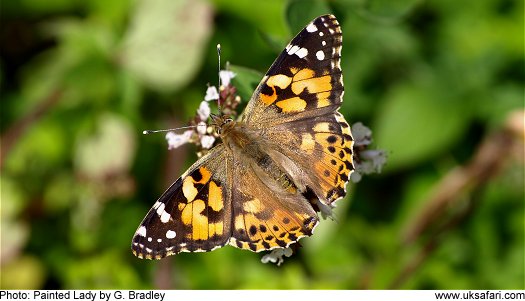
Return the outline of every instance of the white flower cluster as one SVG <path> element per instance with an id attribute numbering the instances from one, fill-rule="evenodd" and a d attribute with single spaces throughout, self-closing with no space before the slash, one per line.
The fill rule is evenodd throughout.
<path id="1" fill-rule="evenodd" d="M 284 260 L 283 256 L 289 257 L 293 255 L 293 250 L 289 247 L 285 247 L 287 248 L 278 248 L 274 249 L 269 253 L 265 255 L 261 258 L 261 262 L 264 263 L 269 263 L 267 262 L 276 263 L 278 267 L 279 266 L 284 262 Z"/>
<path id="2" fill-rule="evenodd" d="M 181 134 L 175 134 L 175 133 L 171 131 L 167 133 L 165 137 L 167 141 L 169 150 L 177 148 L 186 143 L 189 141 L 193 133 L 193 130 L 188 130 Z"/>
<path id="3" fill-rule="evenodd" d="M 167 133 L 165 137 L 168 144 L 168 149 L 175 149 L 188 142 L 197 142 L 204 149 L 210 149 L 215 144 L 216 137 L 212 135 L 213 129 L 210 129 L 206 123 L 211 114 L 210 101 L 219 101 L 220 95 L 219 90 L 214 86 L 208 86 L 204 99 L 200 104 L 195 118 L 198 123 L 194 126 L 194 130 L 188 130 L 181 134 L 177 134 L 171 131 Z M 231 79 L 236 76 L 232 71 L 224 70 L 220 70 L 219 75 L 223 86 L 230 86 Z"/>
<path id="4" fill-rule="evenodd" d="M 352 125 L 352 132 L 354 139 L 354 150 L 356 153 L 354 157 L 355 159 L 355 171 L 352 173 L 351 178 L 352 182 L 356 183 L 360 181 L 363 174 L 380 173 L 382 168 L 386 163 L 386 153 L 382 150 L 370 150 L 366 148 L 373 142 L 372 137 L 372 132 L 368 127 L 364 126 L 360 121 Z"/>

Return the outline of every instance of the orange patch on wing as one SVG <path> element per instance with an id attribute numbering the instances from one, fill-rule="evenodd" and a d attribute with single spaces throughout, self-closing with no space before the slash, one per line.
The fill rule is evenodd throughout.
<path id="1" fill-rule="evenodd" d="M 200 213 L 204 210 L 205 204 L 203 200 L 197 199 L 192 202 L 192 203 L 185 206 L 181 213 L 181 218 L 182 222 L 186 225 L 191 226 L 192 230 L 192 233 L 188 235 L 188 238 L 195 240 L 201 239 L 203 240 L 208 238 L 208 218 Z"/>
<path id="2" fill-rule="evenodd" d="M 218 186 L 217 186 L 215 182 L 211 181 L 209 185 L 208 201 L 208 205 L 215 211 L 220 211 L 224 206 L 224 204 L 222 194 L 222 188 Z"/>
<path id="3" fill-rule="evenodd" d="M 211 173 L 208 169 L 204 167 L 200 167 L 198 171 L 195 172 L 200 174 L 201 178 L 199 181 L 195 181 L 194 176 L 190 175 L 186 176 L 183 181 L 182 190 L 183 194 L 186 199 L 188 203 L 194 200 L 198 193 L 198 191 L 195 186 L 194 184 L 205 184 L 209 181 L 211 177 Z"/>
<path id="4" fill-rule="evenodd" d="M 314 139 L 310 133 L 303 133 L 302 136 L 300 148 L 309 154 L 313 153 L 315 147 L 315 143 L 316 143 Z"/>
<path id="5" fill-rule="evenodd" d="M 253 214 L 251 213 L 246 213 L 244 216 L 246 228 L 248 230 L 247 232 L 248 236 L 252 239 L 256 238 L 260 238 L 260 234 L 258 230 L 260 225 L 262 221 Z M 253 225 L 257 230 L 253 236 L 250 230 L 250 229 Z"/>
<path id="6" fill-rule="evenodd" d="M 308 79 L 312 78 L 315 76 L 315 72 L 311 69 L 306 68 L 299 70 L 296 74 L 295 72 L 294 79 L 293 77 L 294 82 Z M 292 72 L 293 74 L 293 71 Z"/>
<path id="7" fill-rule="evenodd" d="M 201 239 L 203 240 L 208 238 L 208 218 L 200 213 L 204 210 L 205 206 L 204 201 L 200 200 L 196 200 L 193 202 L 192 223 L 192 239 L 197 240 Z"/>
<path id="8" fill-rule="evenodd" d="M 211 223 L 209 225 L 209 235 L 210 237 L 214 235 L 222 235 L 224 231 L 224 226 L 222 220 L 221 222 Z"/>
<path id="9" fill-rule="evenodd" d="M 299 112 L 304 111 L 306 107 L 306 101 L 299 97 L 292 97 L 294 98 L 285 99 L 278 102 L 275 104 L 280 108 L 281 108 L 284 113 Z"/>
<path id="10" fill-rule="evenodd" d="M 267 106 L 268 106 L 274 103 L 277 98 L 277 96 L 274 89 L 272 87 L 273 93 L 272 95 L 267 95 L 262 93 L 259 95 L 259 99 Z"/>
<path id="11" fill-rule="evenodd" d="M 255 198 L 253 200 L 247 201 L 243 204 L 243 210 L 247 212 L 253 213 L 257 213 L 262 211 L 263 210 L 263 206 L 259 199 Z"/>
<path id="12" fill-rule="evenodd" d="M 319 108 L 329 106 L 331 103 L 330 98 L 329 100 L 330 92 L 322 92 L 317 94 L 317 99 L 318 97 L 317 103 L 317 107 Z"/>
<path id="13" fill-rule="evenodd" d="M 317 93 L 330 91 L 332 89 L 331 78 L 330 74 L 325 76 L 311 78 L 300 81 L 295 81 L 292 84 L 292 92 L 297 95 L 301 93 L 305 89 L 307 88 L 309 93 Z M 294 79 L 295 80 L 295 76 Z"/>
<path id="14" fill-rule="evenodd" d="M 313 131 L 318 132 L 333 132 L 330 129 L 330 123 L 328 122 L 319 122 L 318 124 L 317 122 L 313 128 Z"/>
<path id="15" fill-rule="evenodd" d="M 292 81 L 292 78 L 282 74 L 278 74 L 268 78 L 266 84 L 272 87 L 274 87 L 276 86 L 282 89 L 284 89 L 290 85 Z"/>
<path id="16" fill-rule="evenodd" d="M 200 181 L 196 181 L 195 183 L 197 183 L 204 184 L 208 182 L 211 177 L 211 173 L 208 169 L 204 167 L 200 167 L 199 170 L 200 173 L 202 177 Z"/>
<path id="17" fill-rule="evenodd" d="M 288 244 L 293 241 L 297 241 L 299 237 L 310 235 L 314 224 L 305 225 L 305 220 L 309 218 L 309 215 L 295 212 L 292 213 L 281 210 L 276 210 L 274 217 L 268 224 L 273 224 L 278 226 L 278 230 L 274 231 L 275 235 L 282 241 Z M 294 234 L 295 239 L 289 238 L 290 234 Z"/>
<path id="18" fill-rule="evenodd" d="M 243 215 L 237 215 L 235 218 L 234 225 L 237 230 L 241 229 L 245 229 L 245 227 Z"/>
<path id="19" fill-rule="evenodd" d="M 330 165 L 325 162 L 320 161 L 322 162 L 317 162 L 314 167 L 315 170 L 317 174 L 321 176 L 324 180 L 319 182 L 321 186 L 324 191 L 328 191 L 332 189 L 334 186 L 335 181 L 336 183 L 336 179 L 338 176 L 338 174 L 334 167 L 330 167 Z M 326 156 L 322 159 L 325 160 Z"/>
<path id="20" fill-rule="evenodd" d="M 188 226 L 191 225 L 192 221 L 193 202 L 183 207 L 181 213 L 181 219 L 184 224 Z M 180 210 L 180 205 L 179 208 Z"/>
<path id="21" fill-rule="evenodd" d="M 190 176 L 187 176 L 183 181 L 182 190 L 183 194 L 186 199 L 188 203 L 194 200 L 197 194 L 198 194 L 198 190 L 195 187 L 194 183 L 195 183 L 194 179 Z"/>

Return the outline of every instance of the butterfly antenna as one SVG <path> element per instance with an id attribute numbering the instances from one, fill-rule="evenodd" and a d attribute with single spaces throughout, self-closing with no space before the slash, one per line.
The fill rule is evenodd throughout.
<path id="1" fill-rule="evenodd" d="M 195 128 L 199 126 L 208 126 L 204 124 L 198 124 L 200 125 L 187 126 L 175 128 L 170 129 L 154 130 L 144 130 L 143 133 L 144 135 L 163 132 L 175 131 L 183 129 Z"/>
<path id="2" fill-rule="evenodd" d="M 220 74 L 221 68 L 221 45 L 217 43 L 218 64 L 218 88 L 219 98 L 217 101 L 218 108 L 220 116 L 222 113 L 220 100 L 221 84 L 222 86 Z"/>

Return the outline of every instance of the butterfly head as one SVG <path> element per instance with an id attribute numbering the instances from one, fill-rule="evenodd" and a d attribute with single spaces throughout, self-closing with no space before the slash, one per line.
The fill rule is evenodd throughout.
<path id="1" fill-rule="evenodd" d="M 230 116 L 226 115 L 220 115 L 210 114 L 210 116 L 212 120 L 212 126 L 214 126 L 217 134 L 220 136 L 223 136 L 234 126 L 235 122 Z"/>

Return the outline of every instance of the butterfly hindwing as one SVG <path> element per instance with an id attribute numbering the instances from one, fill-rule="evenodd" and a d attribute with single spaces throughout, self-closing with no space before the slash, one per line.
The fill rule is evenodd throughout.
<path id="1" fill-rule="evenodd" d="M 320 116 L 280 124 L 270 130 L 268 135 L 274 135 L 278 133 L 284 134 L 288 143 L 284 148 L 277 146 L 284 155 L 291 159 L 302 168 L 309 171 L 309 186 L 323 203 L 329 205 L 346 195 L 346 185 L 354 169 L 352 148 L 354 143 L 349 126 L 342 114 L 336 112 Z"/>
<path id="2" fill-rule="evenodd" d="M 233 197 L 235 201 L 232 206 L 232 235 L 229 244 L 236 247 L 256 252 L 278 248 L 283 248 L 298 241 L 301 237 L 310 236 L 318 222 L 318 218 L 315 212 L 306 199 L 294 188 L 290 186 L 286 188 L 280 185 L 276 185 L 274 181 L 263 169 L 260 165 L 240 161 L 235 164 L 234 178 L 238 179 L 233 185 Z"/>
<path id="3" fill-rule="evenodd" d="M 152 207 L 138 228 L 132 240 L 132 251 L 138 258 L 157 259 L 182 252 L 209 251 L 222 246 L 226 244 L 230 236 L 231 204 L 231 195 L 229 187 L 225 187 L 226 183 L 227 170 L 231 161 L 228 157 L 228 152 L 223 151 L 222 146 L 218 146 L 212 150 L 198 161 L 165 192 Z"/>

